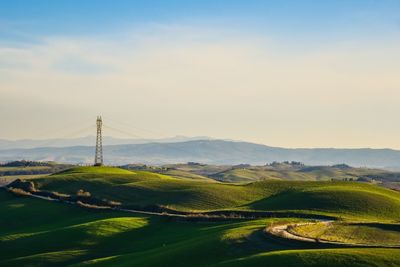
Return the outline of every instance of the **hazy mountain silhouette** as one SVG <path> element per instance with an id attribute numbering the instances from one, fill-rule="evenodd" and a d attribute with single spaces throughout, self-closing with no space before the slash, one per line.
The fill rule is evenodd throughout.
<path id="1" fill-rule="evenodd" d="M 276 161 L 299 161 L 311 165 L 328 165 L 344 163 L 357 167 L 361 166 L 385 168 L 400 168 L 400 151 L 389 149 L 371 149 L 367 148 L 355 149 L 337 149 L 329 148 L 307 149 L 294 149 L 274 147 L 251 143 L 220 140 L 195 140 L 182 142 L 157 142 L 137 144 L 111 145 L 104 146 L 104 158 L 106 163 L 111 164 L 143 163 L 148 164 L 160 164 L 186 162 L 191 161 L 212 164 L 236 164 L 245 163 L 259 165 Z M 92 163 L 94 155 L 94 146 L 72 146 L 70 147 L 45 147 L 26 149 L 12 149 L 0 150 L 0 161 L 6 161 L 22 159 L 31 160 L 51 160 L 70 163 Z"/>
<path id="2" fill-rule="evenodd" d="M 0 150 L 8 149 L 25 148 L 52 147 L 59 147 L 82 146 L 92 146 L 95 142 L 95 136 L 87 136 L 83 137 L 75 138 L 40 139 L 42 140 L 28 139 L 12 140 L 0 139 Z M 181 142 L 195 140 L 207 140 L 212 138 L 202 136 L 198 137 L 193 137 L 177 136 L 168 138 L 154 139 L 132 139 L 118 138 L 107 136 L 103 136 L 103 142 L 108 145 L 133 144 L 140 144 L 152 142 L 163 143 L 177 142 Z"/>

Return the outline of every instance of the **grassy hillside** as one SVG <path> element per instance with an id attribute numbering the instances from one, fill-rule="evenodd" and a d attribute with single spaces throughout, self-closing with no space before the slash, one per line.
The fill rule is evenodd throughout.
<path id="1" fill-rule="evenodd" d="M 309 166 L 296 162 L 288 162 L 278 163 L 276 162 L 271 164 L 259 166 L 253 166 L 246 164 L 232 166 L 226 165 L 211 165 L 195 163 L 181 164 L 172 164 L 158 167 L 142 165 L 140 169 L 174 176 L 175 172 L 180 177 L 190 177 L 195 174 L 198 177 L 209 178 L 224 182 L 242 183 L 256 181 L 272 179 L 291 180 L 318 181 L 339 180 L 361 180 L 366 182 L 379 183 L 400 183 L 400 173 L 396 172 L 392 172 L 385 170 L 365 168 L 356 168 L 348 166 L 344 164 L 329 166 Z M 135 166 L 127 165 L 123 167 L 135 169 Z"/>
<path id="2" fill-rule="evenodd" d="M 0 266 L 203 266 L 368 266 L 400 266 L 399 250 L 393 249 L 331 249 L 317 250 L 297 244 L 283 243 L 270 239 L 263 233 L 263 229 L 273 222 L 297 221 L 290 218 L 280 218 L 245 221 L 239 221 L 211 223 L 181 222 L 158 217 L 146 216 L 135 216 L 128 213 L 88 210 L 65 204 L 23 197 L 17 197 L 4 191 L 0 191 L 0 213 L 8 216 L 0 216 Z"/>
<path id="3" fill-rule="evenodd" d="M 345 217 L 350 216 L 362 217 L 368 219 L 386 219 L 399 220 L 400 204 L 400 194 L 397 192 L 371 185 L 357 182 L 308 182 L 295 181 L 291 182 L 278 182 L 279 186 L 286 188 L 278 193 L 255 202 L 249 205 L 251 209 L 262 210 L 309 210 L 319 212 L 334 214 Z M 259 182 L 270 186 L 272 182 Z"/>
<path id="4" fill-rule="evenodd" d="M 388 220 L 397 220 L 400 213 L 400 193 L 368 184 L 356 182 L 333 182 L 291 181 L 269 180 L 240 185 L 210 182 L 190 179 L 181 179 L 155 173 L 139 171 L 131 171 L 114 168 L 102 167 L 79 167 L 57 174 L 34 180 L 40 189 L 72 194 L 76 193 L 80 189 L 88 191 L 95 197 L 118 201 L 126 205 L 144 206 L 149 205 L 157 205 L 183 211 L 207 211 L 225 209 L 264 211 L 286 211 L 309 212 L 342 216 L 357 216 L 369 219 L 377 218 Z"/>
<path id="5" fill-rule="evenodd" d="M 290 232 L 302 236 L 328 241 L 352 243 L 357 244 L 363 244 L 380 245 L 384 244 L 389 245 L 400 246 L 400 224 L 365 223 L 353 223 L 336 222 L 332 223 L 319 223 L 295 226 L 291 228 Z"/>
<path id="6" fill-rule="evenodd" d="M 219 266 L 292 266 L 313 266 L 317 267 L 321 266 L 328 267 L 335 267 L 339 266 L 344 267 L 354 267 L 377 266 L 396 267 L 400 262 L 400 255 L 398 249 L 330 249 L 318 250 L 293 250 L 262 253 L 242 258 L 238 260 L 224 262 L 215 266 Z"/>
<path id="7" fill-rule="evenodd" d="M 189 179 L 181 179 L 154 173 L 138 171 L 133 172 L 120 169 L 103 167 L 99 168 L 91 167 L 80 167 L 44 178 L 35 180 L 39 188 L 46 190 L 56 191 L 64 193 L 73 194 L 80 189 L 91 192 L 93 196 L 119 201 L 127 205 L 138 205 L 142 206 L 151 205 L 160 205 L 180 210 L 210 210 L 235 207 L 248 202 L 255 198 L 263 196 L 263 188 L 258 189 L 253 187 L 245 187 L 228 184 L 218 184 L 214 182 L 200 181 Z"/>

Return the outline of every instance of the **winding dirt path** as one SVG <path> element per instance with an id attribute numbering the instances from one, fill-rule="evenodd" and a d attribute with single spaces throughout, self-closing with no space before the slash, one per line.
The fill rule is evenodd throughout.
<path id="1" fill-rule="evenodd" d="M 317 220 L 316 222 L 294 223 L 285 224 L 273 226 L 266 228 L 265 231 L 268 234 L 281 238 L 289 240 L 294 240 L 303 242 L 307 242 L 317 244 L 326 244 L 338 246 L 357 247 L 392 248 L 400 248 L 400 245 L 382 245 L 374 244 L 352 243 L 340 242 L 334 241 L 324 240 L 301 236 L 288 231 L 288 227 L 293 227 L 305 225 L 310 225 L 319 223 L 330 224 L 334 222 L 334 220 Z"/>
<path id="2" fill-rule="evenodd" d="M 116 207 L 87 205 L 80 205 L 76 202 L 61 200 L 43 196 L 28 192 L 25 196 L 53 202 L 58 202 L 78 206 L 89 209 L 98 210 L 100 209 L 114 211 L 119 211 L 138 214 L 159 216 L 171 218 L 196 219 L 200 219 L 204 220 L 205 219 L 209 220 L 216 219 L 226 220 L 239 219 L 249 219 L 251 218 L 239 217 L 228 217 L 220 215 L 212 214 L 201 213 L 183 214 L 163 212 L 156 212 L 140 210 L 128 209 L 120 208 Z M 8 190 L 7 189 L 6 185 L 0 185 L 0 189 Z"/>
<path id="3" fill-rule="evenodd" d="M 287 239 L 298 240 L 296 241 L 312 242 L 317 243 L 316 239 L 305 237 L 298 235 L 296 235 L 288 231 L 289 226 L 298 226 L 314 224 L 313 222 L 308 222 L 306 223 L 302 223 L 292 224 L 294 223 L 280 225 L 268 227 L 265 232 L 272 234 L 272 235 Z M 329 223 L 334 221 L 326 221 L 326 223 Z"/>
<path id="4" fill-rule="evenodd" d="M 192 212 L 176 212 L 166 210 L 164 211 L 152 211 L 140 209 L 132 209 L 121 207 L 103 206 L 93 205 L 93 204 L 71 201 L 64 199 L 53 198 L 50 196 L 44 196 L 36 193 L 36 191 L 30 192 L 23 191 L 25 196 L 55 202 L 64 203 L 90 209 L 98 209 L 109 210 L 126 212 L 147 215 L 152 215 L 173 218 L 179 218 L 189 220 L 195 220 L 220 221 L 237 219 L 240 220 L 251 220 L 265 218 L 288 217 L 295 217 L 307 219 L 321 219 L 321 217 L 325 218 L 328 216 L 320 216 L 316 215 L 314 216 L 306 214 L 297 213 L 295 214 L 270 212 L 268 211 L 259 211 L 255 212 L 239 210 L 216 211 Z M 1 189 L 9 190 L 6 186 L 0 186 Z"/>

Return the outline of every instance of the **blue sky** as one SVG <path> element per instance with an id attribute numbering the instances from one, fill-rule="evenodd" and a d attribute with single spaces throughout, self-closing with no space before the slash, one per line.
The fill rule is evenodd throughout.
<path id="1" fill-rule="evenodd" d="M 103 0 L 84 0 L 80 1 L 62 0 L 2 0 L 0 8 L 1 40 L 17 41 L 32 38 L 49 35 L 80 35 L 111 34 L 122 31 L 128 27 L 140 27 L 150 23 L 195 23 L 216 24 L 261 34 L 269 33 L 281 38 L 308 38 L 315 40 L 331 37 L 341 38 L 347 38 L 351 35 L 372 37 L 376 35 L 399 31 L 400 27 L 400 2 L 395 0 L 328 0 L 324 1 L 306 0 L 272 0 L 268 1 L 210 0 L 195 1 L 171 0 L 134 1 L 124 0 L 111 1 Z"/>
<path id="2" fill-rule="evenodd" d="M 0 6 L 0 120 L 4 125 L 0 137 L 10 139 L 60 137 L 51 135 L 52 129 L 62 128 L 64 124 L 73 125 L 80 118 L 94 118 L 100 114 L 158 133 L 162 133 L 162 137 L 178 135 L 195 136 L 207 136 L 252 141 L 276 146 L 299 147 L 388 147 L 399 148 L 400 124 L 396 123 L 400 108 L 398 101 L 400 95 L 400 0 L 323 0 L 227 1 L 209 0 L 165 1 L 47 0 L 1 0 Z"/>

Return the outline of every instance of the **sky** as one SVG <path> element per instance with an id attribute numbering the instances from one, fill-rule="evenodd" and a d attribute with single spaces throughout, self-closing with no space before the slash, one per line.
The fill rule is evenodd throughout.
<path id="1" fill-rule="evenodd" d="M 133 137 L 159 138 L 178 135 L 189 136 L 200 136 L 247 141 L 282 147 L 363 147 L 400 149 L 400 0 L 328 0 L 324 1 L 290 0 L 199 0 L 195 1 L 161 0 L 144 1 L 104 0 L 1 0 L 0 8 L 0 139 L 40 139 L 92 134 L 96 116 L 102 114 L 105 126 L 118 122 L 119 132 L 105 129 L 105 134 L 120 137 Z"/>

